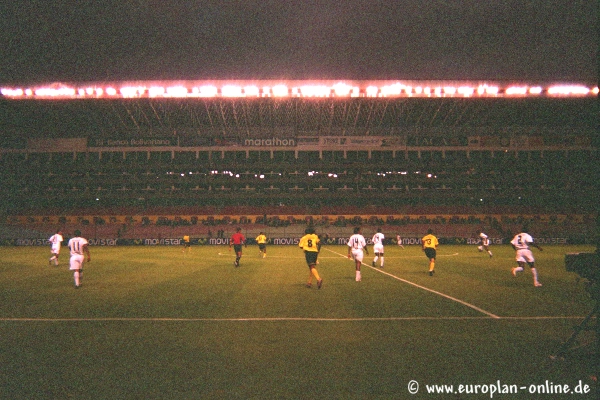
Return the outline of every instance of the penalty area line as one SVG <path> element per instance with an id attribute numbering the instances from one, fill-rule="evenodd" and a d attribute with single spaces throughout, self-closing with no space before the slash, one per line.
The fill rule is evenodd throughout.
<path id="1" fill-rule="evenodd" d="M 397 276 L 373 267 L 361 262 L 361 264 L 371 269 L 388 276 L 399 281 L 440 296 L 448 299 L 473 309 L 490 317 L 496 319 L 500 319 L 501 317 L 480 308 L 474 305 L 443 293 L 401 278 Z M 344 258 L 348 257 L 329 249 L 325 248 L 325 249 Z"/>

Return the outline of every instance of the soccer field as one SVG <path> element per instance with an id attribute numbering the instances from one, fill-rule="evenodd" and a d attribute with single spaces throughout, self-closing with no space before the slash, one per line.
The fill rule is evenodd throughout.
<path id="1" fill-rule="evenodd" d="M 542 287 L 534 288 L 529 270 L 514 278 L 509 271 L 516 265 L 511 246 L 492 246 L 493 258 L 477 251 L 476 246 L 440 246 L 434 276 L 427 275 L 428 261 L 418 246 L 399 247 L 388 245 L 385 250 L 385 269 L 371 267 L 372 255 L 365 257 L 361 282 L 355 282 L 353 261 L 346 259 L 346 246 L 325 246 L 320 253 L 318 270 L 324 281 L 322 289 L 304 287 L 309 273 L 301 250 L 294 246 L 269 246 L 264 260 L 255 246 L 245 248 L 240 268 L 233 267 L 234 255 L 226 246 L 193 246 L 187 254 L 179 247 L 91 247 L 92 263 L 86 264 L 82 288 L 75 290 L 68 266 L 68 250 L 62 249 L 60 266 L 48 266 L 49 247 L 0 247 L 0 365 L 0 399 L 120 398 L 151 399 L 286 398 L 379 399 L 425 398 L 490 398 L 490 392 L 458 393 L 459 385 L 516 385 L 520 393 L 493 397 L 537 399 L 528 390 L 547 381 L 562 385 L 593 384 L 590 376 L 595 374 L 588 346 L 572 350 L 563 361 L 549 359 L 594 306 L 582 279 L 564 269 L 565 253 L 596 251 L 593 246 L 547 246 L 542 253 L 534 249 Z M 428 385 L 454 385 L 455 395 L 427 394 Z M 408 392 L 411 380 L 420 383 L 416 397 Z M 581 334 L 582 346 L 594 338 Z M 570 398 L 594 398 L 590 393 Z"/>

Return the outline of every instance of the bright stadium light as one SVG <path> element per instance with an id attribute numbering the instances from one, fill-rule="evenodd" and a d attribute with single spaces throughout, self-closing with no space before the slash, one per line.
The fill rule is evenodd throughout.
<path id="1" fill-rule="evenodd" d="M 327 86 L 321 85 L 320 86 L 316 85 L 306 85 L 300 87 L 299 90 L 300 94 L 304 97 L 329 97 L 331 94 L 331 88 Z"/>
<path id="2" fill-rule="evenodd" d="M 362 80 L 352 84 L 341 81 L 334 83 L 326 81 L 294 81 L 290 84 L 264 81 L 242 83 L 238 85 L 219 81 L 213 83 L 201 84 L 191 81 L 186 82 L 152 81 L 130 84 L 117 82 L 95 85 L 86 84 L 76 85 L 54 83 L 33 87 L 0 87 L 0 95 L 5 98 L 16 99 L 38 97 L 45 100 L 65 98 L 84 98 L 95 99 L 104 97 L 111 98 L 174 98 L 251 97 L 306 98 L 319 97 L 323 98 L 336 97 L 380 97 L 391 98 L 420 96 L 429 97 L 464 97 L 529 96 L 533 97 L 542 96 L 559 97 L 572 96 L 589 96 L 598 94 L 597 86 L 590 87 L 580 84 L 567 84 L 529 85 L 525 83 L 518 83 L 502 86 L 493 83 L 459 82 L 455 85 L 447 84 L 442 81 L 409 81 L 405 82 L 393 81 L 374 84 Z"/>
<path id="3" fill-rule="evenodd" d="M 348 97 L 353 89 L 353 87 L 347 84 L 342 82 L 339 82 L 332 86 L 334 92 L 336 96 L 341 97 Z"/>
<path id="4" fill-rule="evenodd" d="M 586 87 L 574 85 L 559 85 L 548 88 L 548 95 L 586 95 L 591 91 Z"/>
<path id="5" fill-rule="evenodd" d="M 379 88 L 375 86 L 368 86 L 366 89 L 366 93 L 367 97 L 377 97 L 377 96 L 379 92 Z"/>
<path id="6" fill-rule="evenodd" d="M 506 89 L 505 92 L 506 95 L 526 95 L 528 90 L 528 87 L 524 86 L 511 86 Z"/>
<path id="7" fill-rule="evenodd" d="M 221 92 L 224 97 L 242 97 L 242 87 L 234 85 L 227 85 L 222 87 Z"/>
<path id="8" fill-rule="evenodd" d="M 289 91 L 287 86 L 282 84 L 280 85 L 276 85 L 272 88 L 273 96 L 278 97 L 286 97 L 289 95 Z"/>
<path id="9" fill-rule="evenodd" d="M 164 87 L 154 86 L 155 87 L 150 87 L 148 91 L 149 97 L 152 97 L 163 96 L 165 92 L 165 88 Z"/>
<path id="10" fill-rule="evenodd" d="M 74 88 L 62 87 L 60 88 L 39 88 L 34 90 L 35 96 L 44 97 L 67 97 L 73 96 L 77 93 Z"/>
<path id="11" fill-rule="evenodd" d="M 21 96 L 25 93 L 24 92 L 22 89 L 18 89 L 2 88 L 0 91 L 0 92 L 3 96 L 12 97 L 16 97 Z"/>
<path id="12" fill-rule="evenodd" d="M 246 96 L 257 97 L 259 96 L 260 92 L 258 87 L 253 85 L 249 86 L 245 86 L 243 89 Z"/>
<path id="13" fill-rule="evenodd" d="M 170 97 L 186 97 L 188 93 L 188 91 L 186 87 L 182 86 L 172 86 L 166 88 L 166 94 Z"/>
<path id="14" fill-rule="evenodd" d="M 381 92 L 382 96 L 386 97 L 389 96 L 396 96 L 400 95 L 401 91 L 401 86 L 398 84 L 392 84 L 394 85 L 389 85 L 381 87 Z"/>
<path id="15" fill-rule="evenodd" d="M 455 87 L 448 86 L 443 88 L 444 94 L 449 95 L 453 95 L 457 92 L 457 88 Z"/>
<path id="16" fill-rule="evenodd" d="M 139 97 L 145 92 L 145 88 L 141 87 L 134 87 L 126 86 L 124 87 L 123 87 L 119 90 L 122 96 L 126 98 L 130 98 Z"/>
<path id="17" fill-rule="evenodd" d="M 461 86 L 457 88 L 457 93 L 465 97 L 469 97 L 473 95 L 475 93 L 475 89 L 473 87 L 465 86 Z"/>
<path id="18" fill-rule="evenodd" d="M 536 87 L 531 87 L 529 90 L 529 94 L 535 95 L 539 95 L 540 94 L 543 92 L 543 88 L 539 86 L 534 86 Z"/>
<path id="19" fill-rule="evenodd" d="M 218 92 L 218 88 L 212 85 L 206 85 L 204 86 L 198 87 L 194 87 L 193 89 L 193 93 L 197 95 L 199 97 L 216 97 Z"/>

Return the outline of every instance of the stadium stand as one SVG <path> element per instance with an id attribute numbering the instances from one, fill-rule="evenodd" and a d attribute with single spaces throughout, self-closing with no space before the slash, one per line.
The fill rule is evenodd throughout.
<path id="1" fill-rule="evenodd" d="M 452 232 L 470 236 L 476 223 L 450 223 L 451 215 L 498 215 L 497 233 L 515 231 L 510 215 L 542 215 L 539 228 L 552 233 L 569 229 L 557 216 L 577 215 L 576 229 L 589 233 L 597 212 L 597 144 L 594 140 L 597 127 L 598 104 L 595 95 L 571 98 L 405 98 L 230 98 L 77 100 L 0 100 L 7 111 L 0 125 L 3 135 L 0 145 L 0 215 L 6 224 L 17 224 L 30 233 L 53 231 L 58 215 L 69 219 L 69 224 L 81 224 L 80 215 L 96 216 L 105 222 L 87 221 L 97 235 L 120 237 L 143 234 L 180 235 L 180 222 L 168 226 L 121 222 L 128 216 L 148 217 L 157 206 L 163 215 L 196 217 L 200 222 L 183 227 L 197 235 L 208 235 L 209 221 L 237 220 L 243 216 L 255 224 L 274 228 L 306 224 L 305 216 L 330 216 L 329 226 L 350 224 L 347 215 L 401 216 L 445 215 L 447 221 L 404 223 L 403 231 L 422 232 L 423 223 L 435 223 L 441 235 Z M 21 217 L 30 217 L 40 225 L 34 227 Z M 268 216 L 278 220 L 257 221 L 257 216 Z M 383 221 L 392 228 L 398 221 Z M 493 229 L 490 220 L 482 222 Z"/>

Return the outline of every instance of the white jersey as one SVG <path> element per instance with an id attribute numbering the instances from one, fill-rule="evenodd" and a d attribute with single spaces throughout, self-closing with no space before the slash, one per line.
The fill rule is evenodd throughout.
<path id="1" fill-rule="evenodd" d="M 70 239 L 68 243 L 68 248 L 69 246 L 71 256 L 82 255 L 84 255 L 83 249 L 84 245 L 88 245 L 88 241 L 84 238 L 80 237 L 75 237 Z"/>
<path id="2" fill-rule="evenodd" d="M 385 237 L 383 233 L 379 232 L 378 232 L 373 236 L 372 241 L 374 245 L 379 244 L 383 244 Z"/>
<path id="3" fill-rule="evenodd" d="M 379 232 L 378 232 L 373 236 L 372 240 L 374 247 L 374 252 L 382 252 L 384 247 L 384 241 L 385 237 L 383 233 Z"/>
<path id="4" fill-rule="evenodd" d="M 60 250 L 61 244 L 63 242 L 63 238 L 61 234 L 56 233 L 47 240 L 51 243 L 51 248 L 54 250 Z"/>
<path id="5" fill-rule="evenodd" d="M 484 246 L 489 246 L 490 242 L 488 237 L 484 232 L 480 233 L 481 243 Z"/>
<path id="6" fill-rule="evenodd" d="M 365 246 L 366 248 L 366 241 L 362 235 L 360 234 L 354 234 L 349 238 L 348 245 L 348 246 L 352 248 L 354 250 L 362 250 Z"/>
<path id="7" fill-rule="evenodd" d="M 529 249 L 529 247 L 528 243 L 533 243 L 533 238 L 527 233 L 520 233 L 514 237 L 511 242 L 512 245 L 518 250 L 524 250 Z"/>

